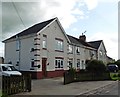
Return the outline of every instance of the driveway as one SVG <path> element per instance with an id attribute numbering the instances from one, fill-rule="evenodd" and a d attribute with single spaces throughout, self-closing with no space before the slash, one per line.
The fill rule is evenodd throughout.
<path id="1" fill-rule="evenodd" d="M 79 95 L 89 91 L 91 91 L 98 88 L 103 87 L 107 85 L 109 85 L 114 83 L 117 81 L 96 81 L 82 82 L 78 82 L 72 83 L 65 85 L 63 85 L 63 78 L 61 77 L 57 77 L 59 78 L 42 79 L 36 80 L 32 80 L 32 91 L 30 92 L 20 93 L 20 95 Z"/>

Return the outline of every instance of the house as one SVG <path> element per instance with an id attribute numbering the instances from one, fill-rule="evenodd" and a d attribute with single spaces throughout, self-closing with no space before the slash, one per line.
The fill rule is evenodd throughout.
<path id="1" fill-rule="evenodd" d="M 86 60 L 95 59 L 105 60 L 102 55 L 102 58 L 100 54 L 101 50 L 103 55 L 104 53 L 106 56 L 106 50 L 104 46 L 103 41 L 102 40 L 97 48 L 95 47 L 94 46 L 92 42 L 86 42 L 86 36 L 81 34 L 79 38 L 76 38 L 72 36 L 66 34 L 57 17 L 52 19 L 48 20 L 37 24 L 3 41 L 5 44 L 5 63 L 11 62 L 18 70 L 23 71 L 29 72 L 32 74 L 32 78 L 41 79 L 39 78 L 51 77 L 55 77 L 62 76 L 64 72 L 64 71 L 68 70 L 70 66 L 75 68 L 78 69 L 85 69 L 86 65 L 85 67 Z"/>
<path id="2" fill-rule="evenodd" d="M 96 40 L 98 41 L 95 41 L 87 42 L 98 51 L 96 51 L 97 53 L 97 59 L 103 61 L 106 65 L 107 63 L 107 53 L 103 40 Z"/>
<path id="3" fill-rule="evenodd" d="M 59 18 L 54 18 L 47 21 L 42 22 L 31 27 L 9 38 L 3 41 L 5 44 L 5 62 L 7 62 L 11 61 L 12 63 L 18 70 L 23 71 L 31 72 L 33 78 L 37 78 L 38 79 L 46 77 L 53 77 L 62 76 L 64 71 L 68 69 L 67 64 L 67 45 L 70 41 L 67 36 L 58 19 Z"/>
<path id="4" fill-rule="evenodd" d="M 108 56 L 107 57 L 107 63 L 114 63 L 115 61 L 116 60 Z"/>
<path id="5" fill-rule="evenodd" d="M 96 49 L 92 47 L 89 43 L 86 42 L 86 36 L 84 35 L 80 35 L 80 37 L 78 38 L 72 37 L 74 36 L 67 35 L 70 41 L 69 48 L 68 57 L 68 61 L 70 65 L 71 63 L 72 67 L 75 67 L 77 69 L 84 69 L 87 67 L 85 66 L 86 60 L 96 59 Z M 83 39 L 84 37 L 84 41 Z M 73 65 L 74 63 L 74 66 Z"/>

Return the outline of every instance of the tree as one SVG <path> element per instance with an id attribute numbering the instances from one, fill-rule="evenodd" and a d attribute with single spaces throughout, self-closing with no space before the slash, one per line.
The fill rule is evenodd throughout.
<path id="1" fill-rule="evenodd" d="M 98 73 L 102 73 L 106 71 L 106 66 L 105 65 L 102 61 L 96 60 L 92 60 L 88 62 L 87 65 L 86 69 L 90 72 Z"/>

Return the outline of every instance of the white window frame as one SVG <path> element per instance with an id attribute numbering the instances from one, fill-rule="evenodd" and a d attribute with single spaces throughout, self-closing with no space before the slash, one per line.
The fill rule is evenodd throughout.
<path id="1" fill-rule="evenodd" d="M 47 46 L 47 41 L 46 40 L 47 39 L 43 40 L 42 44 L 42 48 L 45 48 L 46 50 Z"/>
<path id="2" fill-rule="evenodd" d="M 73 59 L 68 59 L 68 67 L 71 68 L 73 67 Z"/>
<path id="3" fill-rule="evenodd" d="M 80 54 L 80 47 L 76 47 L 76 54 Z"/>
<path id="4" fill-rule="evenodd" d="M 80 65 L 80 59 L 77 59 L 77 69 L 81 69 L 80 68 L 81 63 Z"/>
<path id="5" fill-rule="evenodd" d="M 69 49 L 68 53 L 73 53 L 73 46 L 71 45 L 69 45 L 68 49 Z"/>
<path id="6" fill-rule="evenodd" d="M 56 58 L 55 61 L 55 69 L 63 69 L 64 61 L 64 59 L 60 59 Z"/>
<path id="7" fill-rule="evenodd" d="M 55 39 L 55 50 L 59 51 L 63 51 L 64 45 L 63 41 L 61 40 Z"/>

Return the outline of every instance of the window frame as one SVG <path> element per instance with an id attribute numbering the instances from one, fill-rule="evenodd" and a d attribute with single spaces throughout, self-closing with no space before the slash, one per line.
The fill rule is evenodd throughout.
<path id="1" fill-rule="evenodd" d="M 73 45 L 69 45 L 68 48 L 68 52 L 69 54 L 73 54 Z"/>
<path id="2" fill-rule="evenodd" d="M 80 47 L 77 46 L 76 49 L 76 54 L 79 54 L 80 56 Z"/>
<path id="3" fill-rule="evenodd" d="M 64 50 L 64 41 L 61 39 L 55 38 L 55 51 L 58 51 L 63 52 Z"/>
<path id="4" fill-rule="evenodd" d="M 48 41 L 44 40 L 42 42 L 42 47 L 43 49 L 47 49 L 47 42 Z"/>
<path id="5" fill-rule="evenodd" d="M 68 62 L 68 67 L 71 68 L 73 67 L 73 58 L 70 59 L 69 57 Z"/>
<path id="6" fill-rule="evenodd" d="M 81 63 L 80 65 L 80 59 L 77 59 L 77 69 L 81 69 L 80 68 Z M 78 63 L 79 61 L 79 65 Z"/>
<path id="7" fill-rule="evenodd" d="M 64 69 L 64 59 L 62 58 L 55 58 L 55 70 Z"/>

